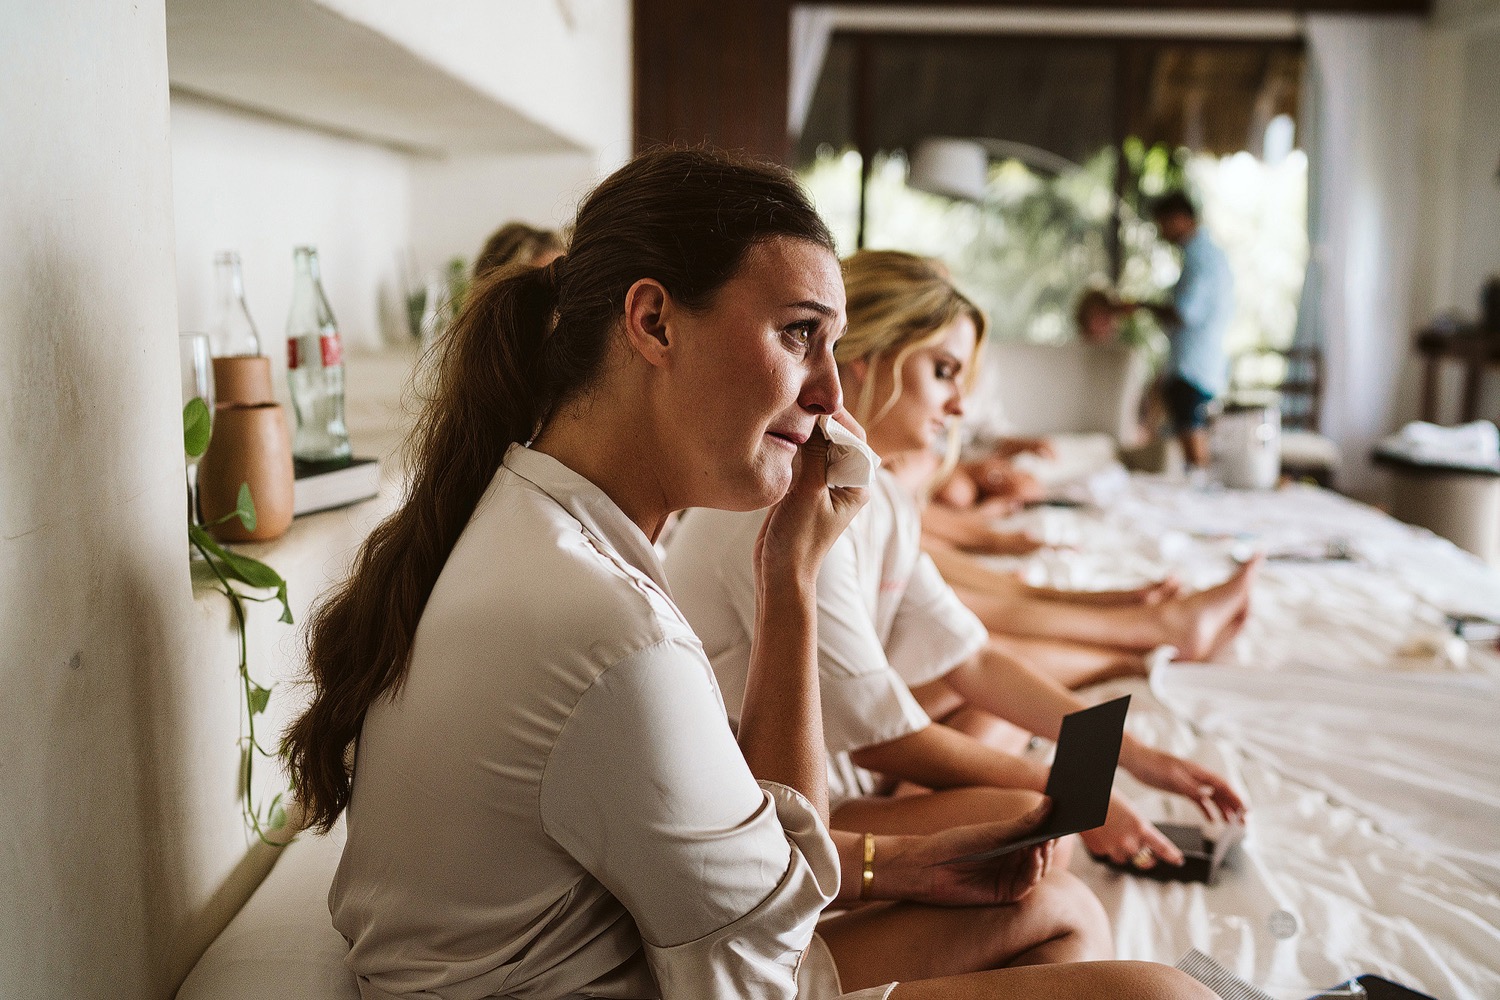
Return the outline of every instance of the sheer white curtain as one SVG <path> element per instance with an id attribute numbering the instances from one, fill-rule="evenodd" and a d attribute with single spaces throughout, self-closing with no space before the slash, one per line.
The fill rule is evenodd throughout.
<path id="1" fill-rule="evenodd" d="M 1414 326 L 1413 292 L 1420 221 L 1422 116 L 1425 108 L 1427 29 L 1416 18 L 1310 15 L 1305 23 L 1312 80 L 1310 188 L 1312 255 L 1299 339 L 1322 344 L 1325 359 L 1324 432 L 1338 443 L 1345 459 L 1339 487 L 1373 500 L 1379 484 L 1367 457 L 1374 442 L 1393 429 L 1398 380 Z"/>

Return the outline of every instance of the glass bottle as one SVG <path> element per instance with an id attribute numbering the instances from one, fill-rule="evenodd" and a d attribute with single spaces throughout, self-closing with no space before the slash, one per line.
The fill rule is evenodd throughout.
<path id="1" fill-rule="evenodd" d="M 303 246 L 294 249 L 295 281 L 287 327 L 288 349 L 288 381 L 296 419 L 293 454 L 299 464 L 328 467 L 347 464 L 352 452 L 344 416 L 344 375 L 341 341 L 333 313 L 321 285 L 316 248 Z"/>
<path id="2" fill-rule="evenodd" d="M 215 319 L 210 330 L 211 351 L 215 357 L 257 356 L 262 354 L 261 341 L 245 301 L 240 256 L 233 251 L 222 251 L 215 256 L 216 299 L 217 303 Z"/>

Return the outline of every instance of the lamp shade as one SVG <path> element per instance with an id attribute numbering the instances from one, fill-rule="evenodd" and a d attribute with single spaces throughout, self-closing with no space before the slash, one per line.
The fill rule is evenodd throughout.
<path id="1" fill-rule="evenodd" d="M 989 158 L 986 149 L 979 143 L 969 139 L 947 138 L 927 138 L 918 143 L 913 151 L 907 183 L 912 188 L 948 197 L 973 201 L 983 201 L 987 187 Z"/>

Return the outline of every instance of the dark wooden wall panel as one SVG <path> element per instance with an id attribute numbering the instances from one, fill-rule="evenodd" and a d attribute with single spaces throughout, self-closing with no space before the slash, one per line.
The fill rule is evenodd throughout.
<path id="1" fill-rule="evenodd" d="M 788 87 L 790 0 L 636 0 L 634 5 L 635 137 L 637 150 L 661 143 L 710 145 L 783 160 L 788 156 L 786 109 Z"/>

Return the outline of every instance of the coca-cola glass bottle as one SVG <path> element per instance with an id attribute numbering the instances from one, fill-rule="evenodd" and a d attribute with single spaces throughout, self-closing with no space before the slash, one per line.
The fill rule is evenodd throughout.
<path id="1" fill-rule="evenodd" d="M 214 357 L 258 356 L 262 353 L 260 338 L 245 301 L 240 256 L 231 250 L 217 253 L 215 260 L 216 292 L 216 315 L 209 334 Z"/>
<path id="2" fill-rule="evenodd" d="M 341 342 L 336 322 L 320 282 L 317 250 L 311 247 L 299 247 L 294 250 L 295 282 L 287 327 L 289 388 L 297 421 L 292 453 L 300 466 L 328 469 L 349 463 L 352 453 L 344 416 L 344 374 Z"/>

